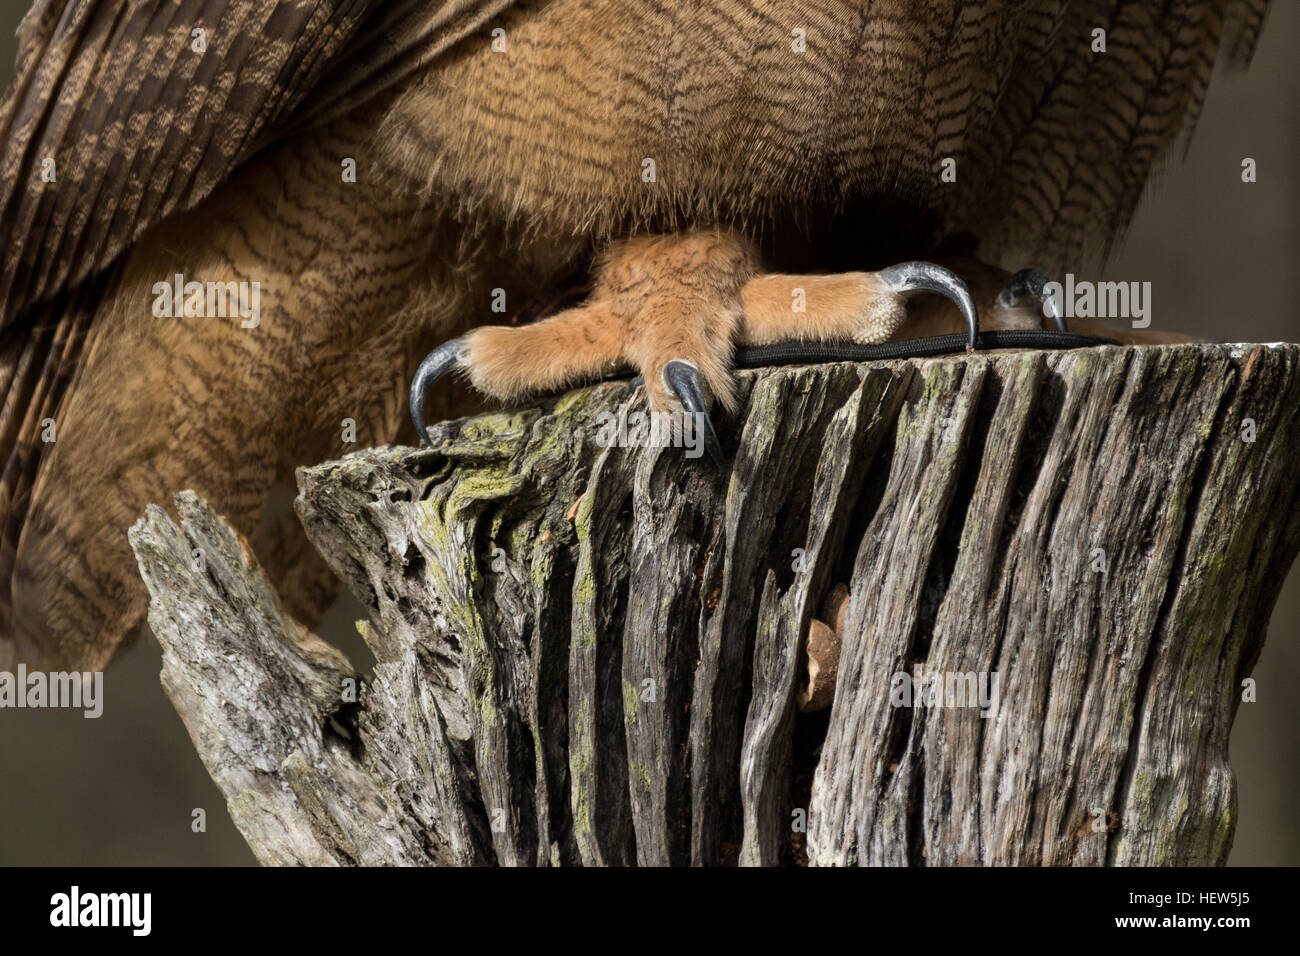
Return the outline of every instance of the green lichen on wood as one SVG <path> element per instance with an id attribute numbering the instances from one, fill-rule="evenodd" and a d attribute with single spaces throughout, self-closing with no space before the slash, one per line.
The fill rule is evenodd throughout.
<path id="1" fill-rule="evenodd" d="M 1219 863 L 1228 852 L 1235 809 L 1226 752 L 1239 678 L 1253 663 L 1279 580 L 1300 546 L 1300 386 L 1296 349 L 1183 346 L 1140 351 L 1105 348 L 1069 353 L 1008 352 L 912 361 L 771 369 L 738 374 L 739 414 L 717 416 L 732 462 L 722 477 L 675 451 L 600 447 L 600 416 L 644 408 L 644 395 L 618 382 L 582 389 L 528 408 L 435 427 L 432 449 L 368 451 L 303 473 L 300 510 L 317 545 L 370 610 L 366 636 L 385 669 L 402 665 L 403 680 L 364 696 L 363 727 L 429 728 L 406 760 L 397 731 L 366 739 L 364 768 L 398 814 L 435 822 L 426 842 L 468 862 L 718 862 L 725 846 L 744 842 L 746 862 L 789 861 L 789 812 L 796 802 L 810 809 L 807 854 L 813 864 Z M 792 668 L 780 666 L 830 587 L 841 580 L 853 589 L 834 708 L 825 716 L 810 790 L 796 795 L 782 775 L 797 760 Z M 996 720 L 951 710 L 906 710 L 887 705 L 888 674 L 915 663 L 942 670 L 998 670 L 1007 689 Z M 304 824 L 341 855 L 364 854 L 364 839 L 315 818 Z M 432 724 L 405 713 L 399 685 L 430 704 Z M 1100 834 L 1080 824 L 1096 805 L 1116 817 Z M 1110 568 L 1097 576 L 1086 567 L 1089 547 L 1105 547 Z M 505 808 L 509 833 L 492 832 L 486 814 Z M 1257 419 L 1257 442 L 1241 441 L 1240 419 Z M 803 548 L 810 569 L 791 571 L 792 549 Z M 505 552 L 504 571 L 492 569 L 490 542 Z M 263 812 L 241 797 L 244 827 Z"/>

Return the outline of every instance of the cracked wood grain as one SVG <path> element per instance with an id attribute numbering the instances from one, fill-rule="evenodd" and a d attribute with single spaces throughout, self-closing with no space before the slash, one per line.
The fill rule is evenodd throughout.
<path id="1" fill-rule="evenodd" d="M 643 410 L 643 395 L 623 383 L 605 383 L 523 409 L 442 424 L 430 449 L 380 448 L 300 471 L 297 510 L 313 543 L 368 611 L 361 629 L 378 662 L 365 676 L 286 616 L 244 543 L 197 497 L 177 496 L 179 521 L 152 507 L 131 532 L 163 653 L 163 682 L 248 842 L 264 863 L 585 865 L 674 864 L 1108 865 L 1224 863 L 1236 809 L 1227 738 L 1282 580 L 1300 547 L 1300 347 L 1203 345 L 961 355 L 929 360 L 771 369 L 739 374 L 742 411 L 721 430 L 734 452 L 727 475 L 671 450 L 602 446 L 600 426 Z M 826 594 L 839 583 L 851 587 L 833 703 L 826 712 L 798 712 L 805 635 Z M 898 706 L 903 675 L 937 675 L 959 690 L 996 679 L 993 706 Z M 360 678 L 359 702 L 343 691 Z"/>

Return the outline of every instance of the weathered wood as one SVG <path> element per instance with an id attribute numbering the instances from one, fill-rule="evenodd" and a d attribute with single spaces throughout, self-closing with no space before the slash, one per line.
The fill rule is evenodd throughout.
<path id="1" fill-rule="evenodd" d="M 152 599 L 150 621 L 164 648 L 163 682 L 247 839 L 263 862 L 586 864 L 1199 864 L 1225 861 L 1236 815 L 1227 736 L 1284 575 L 1300 547 L 1300 347 L 1210 345 L 965 355 L 933 360 L 775 369 L 740 374 L 742 412 L 729 428 L 734 463 L 724 476 L 672 449 L 603 447 L 601 414 L 627 419 L 645 400 L 625 383 L 605 383 L 538 406 L 440 425 L 431 450 L 375 449 L 300 472 L 297 508 L 312 541 L 370 613 L 361 630 L 379 662 L 355 705 L 343 696 L 353 672 L 339 656 L 287 618 L 238 538 L 194 495 L 178 496 L 179 525 L 155 507 L 130 532 Z M 834 699 L 828 712 L 798 713 L 804 635 L 835 584 L 850 585 Z M 900 677 L 920 669 L 963 691 L 983 674 L 998 691 L 995 706 L 899 706 Z"/>

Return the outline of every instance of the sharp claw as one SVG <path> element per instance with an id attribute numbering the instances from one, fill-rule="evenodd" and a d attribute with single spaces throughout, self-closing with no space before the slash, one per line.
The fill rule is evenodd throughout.
<path id="1" fill-rule="evenodd" d="M 998 303 L 1005 307 L 1016 307 L 1022 305 L 1031 298 L 1037 301 L 1041 306 L 1045 315 L 1051 318 L 1057 330 L 1064 332 L 1068 331 L 1065 319 L 1061 311 L 1059 302 L 1053 297 L 1043 295 L 1044 289 L 1049 280 L 1041 271 L 1030 268 L 1021 270 L 1011 276 L 998 296 Z"/>
<path id="2" fill-rule="evenodd" d="M 453 367 L 462 364 L 467 350 L 464 336 L 449 341 L 432 351 L 420 364 L 411 383 L 409 399 L 410 414 L 422 444 L 431 445 L 423 414 L 424 401 L 428 390 Z"/>
<path id="3" fill-rule="evenodd" d="M 711 460 L 721 470 L 726 466 L 720 442 L 712 425 L 705 400 L 700 371 L 695 364 L 683 359 L 672 359 L 664 367 L 662 373 L 663 384 L 675 395 L 686 413 L 698 416 L 697 421 L 701 423 L 705 447 Z"/>
<path id="4" fill-rule="evenodd" d="M 900 294 L 916 291 L 927 291 L 941 294 L 953 301 L 960 308 L 968 327 L 968 352 L 977 347 L 979 329 L 976 306 L 965 283 L 951 271 L 935 264 L 923 261 L 912 261 L 898 264 L 881 270 L 878 274 L 892 290 Z"/>

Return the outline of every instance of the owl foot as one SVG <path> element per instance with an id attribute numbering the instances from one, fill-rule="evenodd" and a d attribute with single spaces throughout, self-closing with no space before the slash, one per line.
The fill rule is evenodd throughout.
<path id="1" fill-rule="evenodd" d="M 1057 330 L 1061 332 L 1068 332 L 1065 319 L 1062 313 L 1059 301 L 1043 294 L 1049 279 L 1039 270 L 1030 268 L 1020 270 L 1009 277 L 997 298 L 996 305 L 999 309 L 1013 309 L 1029 306 L 1041 310 L 1043 315 L 1051 318 Z"/>
<path id="2" fill-rule="evenodd" d="M 411 416 L 422 441 L 429 442 L 423 415 L 424 396 L 438 379 L 453 371 L 462 372 L 481 393 L 509 402 L 631 370 L 641 371 L 651 412 L 675 412 L 690 415 L 712 460 L 722 464 L 722 450 L 709 415 L 711 402 L 731 412 L 737 406 L 732 371 L 735 346 L 752 348 L 798 342 L 882 343 L 892 338 L 908 317 L 906 299 L 919 292 L 939 293 L 958 305 L 967 349 L 976 348 L 978 337 L 976 305 L 964 283 L 953 272 L 928 262 L 906 262 L 880 271 L 821 275 L 759 274 L 756 253 L 745 240 L 723 229 L 626 240 L 615 244 L 599 265 L 589 301 L 529 326 L 483 326 L 430 352 L 416 373 L 410 389 Z"/>

